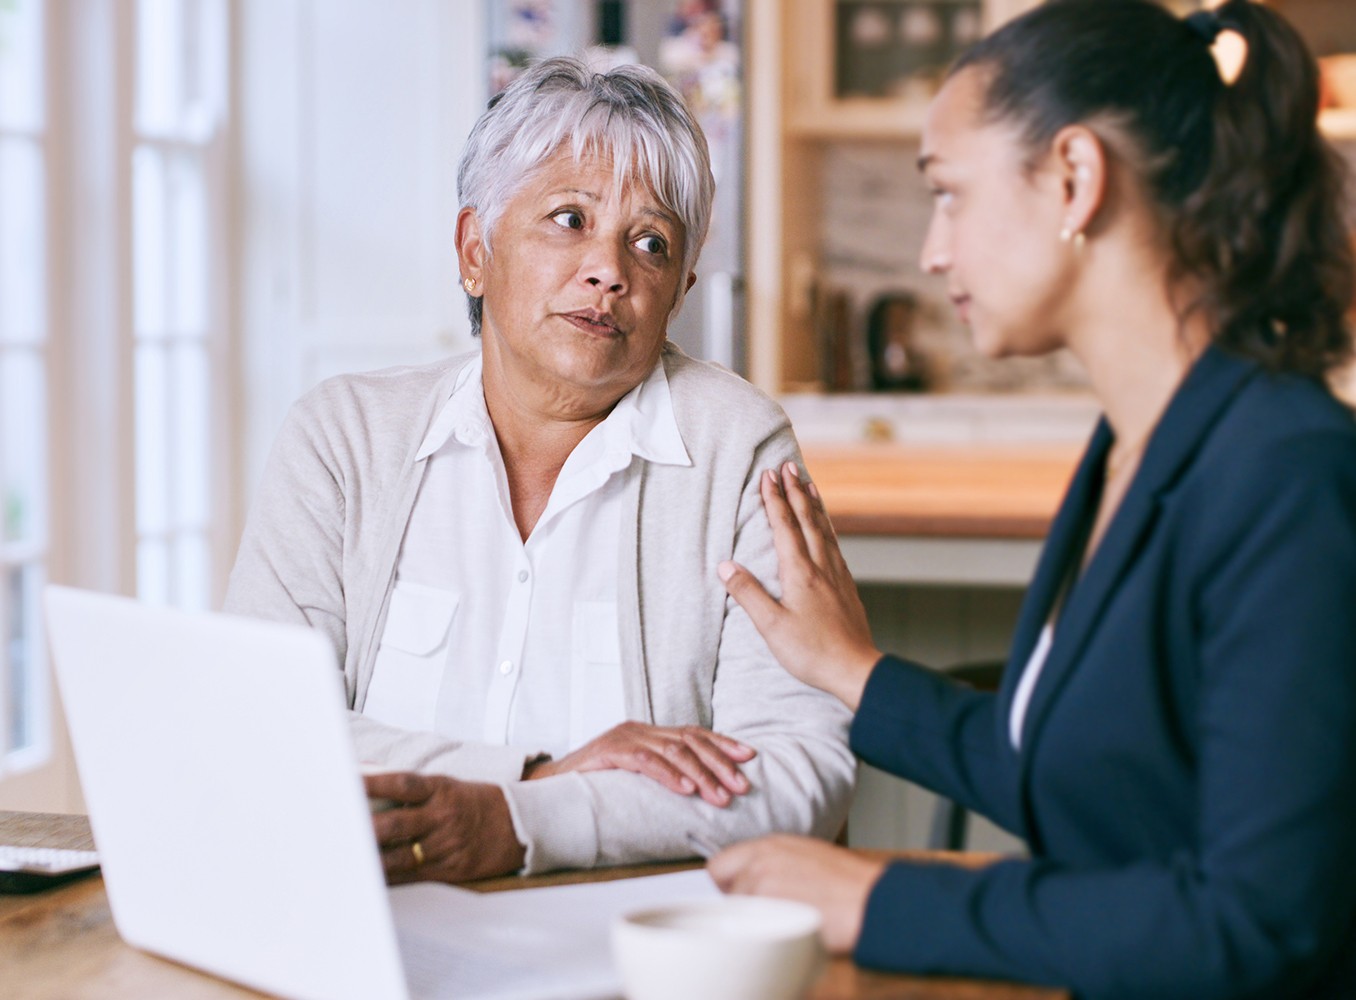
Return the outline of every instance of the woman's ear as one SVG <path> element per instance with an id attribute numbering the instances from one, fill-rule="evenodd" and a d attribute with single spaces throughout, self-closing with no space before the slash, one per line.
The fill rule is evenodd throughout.
<path id="1" fill-rule="evenodd" d="M 1063 232 L 1073 236 L 1087 233 L 1096 220 L 1106 201 L 1108 174 L 1108 161 L 1105 147 L 1095 133 L 1082 125 L 1064 127 L 1055 137 L 1052 144 L 1053 166 L 1060 182 L 1063 199 Z"/>
<path id="2" fill-rule="evenodd" d="M 469 207 L 463 207 L 458 214 L 455 231 L 455 241 L 460 273 L 464 282 L 470 278 L 468 294 L 482 285 L 484 265 L 487 253 L 480 223 L 475 210 Z"/>

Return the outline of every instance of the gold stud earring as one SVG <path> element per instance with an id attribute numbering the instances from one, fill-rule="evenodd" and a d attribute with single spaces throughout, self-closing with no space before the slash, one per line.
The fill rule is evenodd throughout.
<path id="1" fill-rule="evenodd" d="M 463 281 L 463 286 L 468 294 L 473 294 L 477 285 L 477 280 L 471 277 L 466 277 Z"/>

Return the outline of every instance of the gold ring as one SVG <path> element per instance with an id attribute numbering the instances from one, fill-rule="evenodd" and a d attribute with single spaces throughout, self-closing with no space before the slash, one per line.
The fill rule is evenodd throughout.
<path id="1" fill-rule="evenodd" d="M 423 866 L 425 859 L 425 854 L 421 842 L 417 840 L 412 843 L 412 852 L 416 866 Z"/>

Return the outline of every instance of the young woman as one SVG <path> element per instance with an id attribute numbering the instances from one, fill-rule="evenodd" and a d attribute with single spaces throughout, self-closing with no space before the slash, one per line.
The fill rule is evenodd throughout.
<path id="1" fill-rule="evenodd" d="M 761 484 L 780 559 L 780 602 L 733 562 L 719 571 L 787 669 L 856 709 L 851 745 L 863 759 L 941 792 L 1026 838 L 1031 855 L 972 871 L 938 864 L 882 863 L 804 839 L 776 836 L 728 848 L 709 864 L 724 889 L 803 898 L 823 909 L 827 942 L 868 966 L 1060 983 L 1084 998 L 1356 996 L 1356 862 L 1356 422 L 1325 386 L 1324 376 L 1351 353 L 1352 252 L 1343 224 L 1343 168 L 1318 131 L 1316 63 L 1279 14 L 1242 0 L 1180 20 L 1149 0 L 1062 0 L 1031 11 L 982 42 L 955 66 L 929 113 L 919 161 L 936 197 L 921 264 L 941 276 L 980 348 L 994 357 L 1070 348 L 1083 362 L 1105 411 L 1055 521 L 1014 635 L 1009 670 L 997 695 L 977 693 L 877 649 L 814 487 L 804 488 L 790 465 Z M 1239 76 L 1226 82 L 1210 52 L 1220 30 L 1238 34 L 1248 48 Z"/>

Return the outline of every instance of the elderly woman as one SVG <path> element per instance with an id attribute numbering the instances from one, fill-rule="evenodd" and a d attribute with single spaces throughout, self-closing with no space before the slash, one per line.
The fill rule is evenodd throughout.
<path id="1" fill-rule="evenodd" d="M 687 358 L 666 342 L 666 324 L 683 302 L 708 225 L 713 186 L 704 137 L 675 92 L 652 71 L 632 66 L 597 76 L 574 60 L 552 58 L 527 71 L 480 117 L 460 168 L 456 247 L 480 351 L 434 365 L 335 378 L 297 403 L 278 439 L 231 578 L 227 610 L 314 626 L 329 636 L 342 660 L 358 755 L 388 773 L 368 776 L 368 793 L 401 805 L 373 818 L 389 878 L 458 880 L 495 874 L 692 856 L 694 844 L 724 844 L 771 830 L 833 835 L 843 821 L 854 772 L 843 705 L 782 672 L 746 616 L 715 580 L 716 565 L 731 557 L 771 581 L 776 561 L 758 490 L 758 472 L 797 457 L 797 444 L 781 409 L 729 372 Z"/>

